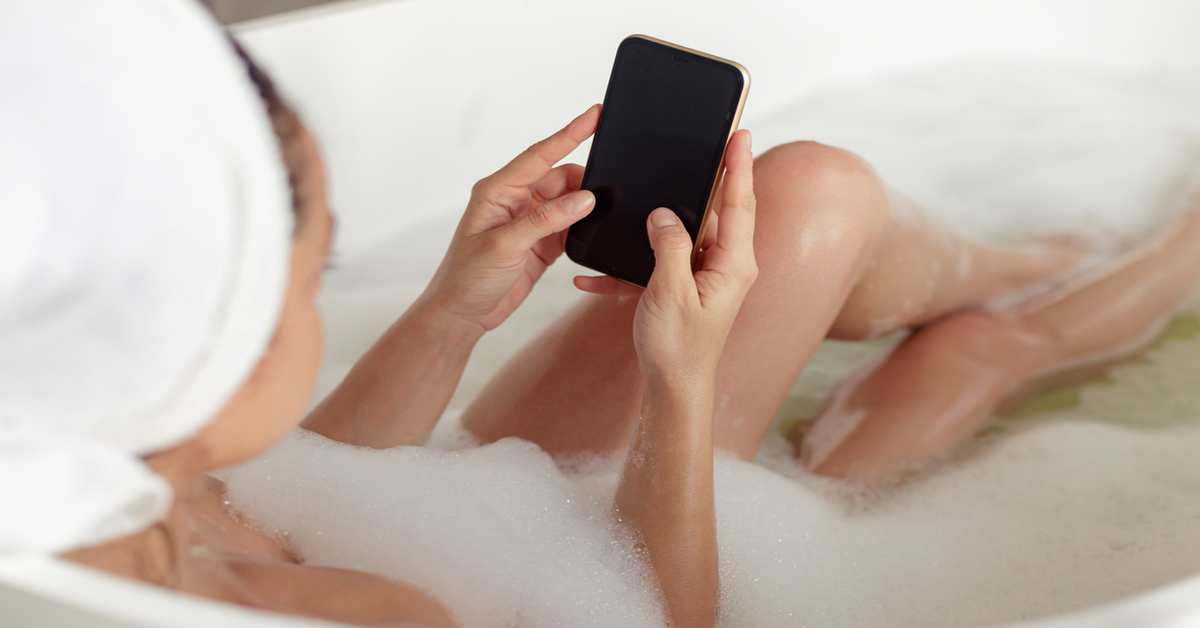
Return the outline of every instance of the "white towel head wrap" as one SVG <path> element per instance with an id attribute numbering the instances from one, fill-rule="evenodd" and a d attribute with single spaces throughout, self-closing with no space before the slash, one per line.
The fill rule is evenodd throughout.
<path id="1" fill-rule="evenodd" d="M 286 285 L 292 226 L 287 180 L 265 109 L 225 36 L 204 9 L 190 0 L 35 0 L 0 3 L 0 553 L 56 552 L 106 541 L 139 531 L 163 517 L 171 502 L 171 488 L 145 466 L 139 455 L 173 446 L 192 436 L 218 413 L 260 360 L 277 325 Z"/>

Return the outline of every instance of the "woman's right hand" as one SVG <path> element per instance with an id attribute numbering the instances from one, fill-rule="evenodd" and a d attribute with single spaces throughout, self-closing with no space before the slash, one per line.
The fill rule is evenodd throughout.
<path id="1" fill-rule="evenodd" d="M 670 209 L 660 208 L 652 212 L 647 222 L 650 242 L 655 253 L 656 266 L 647 287 L 641 294 L 634 322 L 633 337 L 643 375 L 652 383 L 666 380 L 677 384 L 712 384 L 724 344 L 744 297 L 757 276 L 753 245 L 755 211 L 750 133 L 742 129 L 731 139 L 726 152 L 727 169 L 721 191 L 715 244 L 704 251 L 702 267 L 693 274 L 691 260 L 692 240 L 678 217 Z M 622 294 L 630 287 L 610 277 L 578 277 L 575 284 L 585 291 L 606 294 Z"/>
<path id="2" fill-rule="evenodd" d="M 716 369 L 727 337 L 744 298 L 757 274 L 753 245 L 755 207 L 749 133 L 742 131 L 734 135 L 726 151 L 727 170 L 717 213 L 720 222 L 711 247 L 704 251 L 699 271 L 692 272 L 692 239 L 675 213 L 661 207 L 650 214 L 647 227 L 657 263 L 646 290 L 642 291 L 635 315 L 633 337 L 645 384 L 641 410 L 614 502 L 615 515 L 634 532 L 656 577 L 670 625 L 709 628 L 716 622 L 719 585 L 713 477 L 713 415 Z M 578 287 L 611 294 L 621 288 L 612 277 L 577 279 Z"/>

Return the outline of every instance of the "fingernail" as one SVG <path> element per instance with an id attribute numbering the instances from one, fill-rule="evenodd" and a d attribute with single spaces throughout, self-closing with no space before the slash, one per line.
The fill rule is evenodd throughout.
<path id="1" fill-rule="evenodd" d="M 678 219 L 674 212 L 667 209 L 660 209 L 656 211 L 657 214 L 653 222 L 656 227 L 666 227 L 678 224 Z"/>
<path id="2" fill-rule="evenodd" d="M 746 132 L 747 142 L 747 147 L 748 149 L 752 149 L 752 141 L 753 143 L 751 131 L 747 130 Z"/>
<path id="3" fill-rule="evenodd" d="M 593 196 L 591 192 L 584 190 L 580 190 L 569 195 L 563 198 L 562 204 L 565 210 L 572 214 L 578 214 L 588 209 L 592 205 Z"/>

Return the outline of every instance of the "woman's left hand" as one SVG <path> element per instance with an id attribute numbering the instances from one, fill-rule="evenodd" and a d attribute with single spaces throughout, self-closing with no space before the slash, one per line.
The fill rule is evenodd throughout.
<path id="1" fill-rule="evenodd" d="M 553 167 L 593 134 L 598 120 L 600 108 L 597 104 L 552 136 L 532 146 L 499 171 L 477 183 L 446 255 L 422 297 L 426 303 L 439 308 L 468 323 L 490 330 L 501 324 L 523 301 L 548 267 L 563 253 L 567 228 L 589 213 L 595 204 L 591 192 L 579 190 L 584 168 L 575 164 Z"/>

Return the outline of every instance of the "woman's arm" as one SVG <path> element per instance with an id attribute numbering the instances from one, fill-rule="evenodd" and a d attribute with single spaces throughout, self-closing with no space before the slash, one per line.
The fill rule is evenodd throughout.
<path id="1" fill-rule="evenodd" d="M 481 335 L 502 323 L 526 297 L 545 269 L 563 253 L 566 229 L 591 211 L 595 201 L 590 192 L 579 190 L 583 169 L 575 164 L 553 168 L 595 131 L 600 106 L 594 106 L 553 136 L 534 145 L 496 173 L 478 182 L 444 259 L 424 293 L 363 356 L 339 386 L 302 423 L 305 428 L 346 443 L 377 448 L 423 443 L 448 403 L 460 379 L 470 353 Z"/>
<path id="2" fill-rule="evenodd" d="M 470 354 L 484 330 L 421 302 L 413 304 L 365 353 L 335 390 L 312 411 L 302 424 L 305 428 L 341 442 L 377 448 L 423 443 L 446 407 L 460 379 Z"/>
<path id="3" fill-rule="evenodd" d="M 749 133 L 741 130 L 730 142 L 715 245 L 704 251 L 703 267 L 693 274 L 690 258 L 692 240 L 677 217 L 668 209 L 658 209 L 649 217 L 648 232 L 656 257 L 655 271 L 639 302 L 634 324 L 634 342 L 645 382 L 642 413 L 621 478 L 614 506 L 617 516 L 637 534 L 662 592 L 671 627 L 708 627 L 715 624 L 718 584 L 713 478 L 712 427 L 716 369 L 725 341 L 741 303 L 758 273 L 753 253 L 754 201 Z M 626 289 L 610 278 L 580 278 L 576 283 L 587 291 L 614 294 Z"/>
<path id="4" fill-rule="evenodd" d="M 686 384 L 659 381 L 646 383 L 642 412 L 622 475 L 614 506 L 619 519 L 639 536 L 640 544 L 652 568 L 665 603 L 670 625 L 676 627 L 711 627 L 715 620 L 718 589 L 715 514 L 713 498 L 712 385 L 691 386 Z"/>

